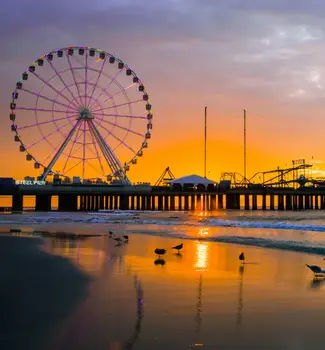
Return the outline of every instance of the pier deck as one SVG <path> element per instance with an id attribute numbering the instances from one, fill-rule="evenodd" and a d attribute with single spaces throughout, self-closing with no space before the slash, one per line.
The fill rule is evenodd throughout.
<path id="1" fill-rule="evenodd" d="M 145 186 L 119 186 L 97 185 L 69 185 L 17 185 L 0 189 L 0 195 L 12 196 L 12 211 L 23 211 L 23 196 L 35 196 L 35 211 L 51 211 L 51 196 L 58 196 L 58 211 L 96 211 L 101 209 L 140 210 L 164 210 L 168 211 L 179 210 L 195 210 L 212 211 L 217 209 L 274 210 L 290 210 L 325 209 L 325 188 L 303 187 L 298 189 L 288 188 L 236 188 L 220 191 L 176 191 L 170 188 Z"/>

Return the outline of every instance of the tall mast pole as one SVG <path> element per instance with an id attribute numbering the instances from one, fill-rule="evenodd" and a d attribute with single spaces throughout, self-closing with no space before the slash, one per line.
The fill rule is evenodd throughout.
<path id="1" fill-rule="evenodd" d="M 244 110 L 244 179 L 245 183 L 247 182 L 246 171 L 247 170 L 246 167 L 246 111 L 244 108 L 243 112 Z"/>
<path id="2" fill-rule="evenodd" d="M 206 178 L 206 168 L 207 152 L 207 106 L 205 106 L 205 112 L 204 117 L 205 115 L 204 133 L 204 178 Z"/>

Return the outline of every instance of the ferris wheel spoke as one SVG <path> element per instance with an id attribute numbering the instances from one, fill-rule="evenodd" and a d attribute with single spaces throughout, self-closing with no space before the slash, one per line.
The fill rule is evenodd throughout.
<path id="1" fill-rule="evenodd" d="M 90 107 L 91 101 L 93 97 L 95 91 L 98 85 L 99 80 L 102 74 L 104 66 L 106 62 L 106 57 L 103 61 L 102 59 L 103 62 L 98 75 L 95 83 L 93 86 L 93 88 L 89 99 L 88 106 L 89 107 Z"/>
<path id="2" fill-rule="evenodd" d="M 94 120 L 95 123 L 103 129 L 109 134 L 117 140 L 132 152 L 135 153 L 137 152 L 134 149 L 124 142 L 124 141 L 114 134 L 109 130 L 99 123 L 98 121 Z"/>
<path id="3" fill-rule="evenodd" d="M 29 128 L 34 127 L 45 124 L 51 123 L 62 120 L 73 118 L 74 118 L 78 115 L 73 115 L 71 116 L 66 116 L 62 118 L 53 119 L 48 121 L 41 122 L 28 125 L 21 127 L 17 127 L 17 130 L 20 130 Z"/>
<path id="4" fill-rule="evenodd" d="M 116 108 L 124 106 L 126 106 L 136 103 L 141 102 L 144 100 L 142 99 L 138 99 L 140 100 L 136 100 L 128 102 L 127 102 L 120 104 L 114 105 L 107 107 L 95 110 L 92 112 L 96 112 L 109 109 Z"/>
<path id="5" fill-rule="evenodd" d="M 88 50 L 86 50 L 85 59 L 85 101 L 84 105 L 87 106 L 87 96 L 88 80 Z"/>
<path id="6" fill-rule="evenodd" d="M 115 81 L 116 81 L 116 79 L 120 73 L 121 73 L 123 69 L 120 69 L 110 81 L 106 87 L 107 88 L 103 88 L 102 91 L 98 97 L 95 98 L 99 99 L 102 96 L 104 92 L 108 93 L 107 90 L 111 84 Z"/>
<path id="7" fill-rule="evenodd" d="M 79 165 L 82 161 L 81 159 L 80 161 L 75 164 L 67 170 L 64 172 L 63 173 L 64 175 L 71 171 L 72 170 Z"/>
<path id="8" fill-rule="evenodd" d="M 105 173 L 102 163 L 101 158 L 98 151 L 96 144 L 96 141 L 94 135 L 93 135 L 91 126 L 88 121 L 88 126 L 94 146 L 98 160 L 99 163 L 102 171 L 103 177 L 105 174 Z"/>
<path id="9" fill-rule="evenodd" d="M 80 119 L 77 120 L 77 121 L 70 131 L 67 137 L 62 144 L 58 150 L 55 155 L 52 159 L 47 167 L 45 168 L 43 173 L 41 177 L 41 180 L 45 180 L 46 176 L 50 173 L 58 158 L 59 158 L 66 147 L 67 145 L 70 141 L 79 125 L 80 125 L 82 120 Z"/>
<path id="10" fill-rule="evenodd" d="M 83 159 L 82 172 L 82 178 L 84 178 L 85 169 L 85 165 L 86 157 L 85 159 L 86 153 L 86 124 L 84 121 L 83 128 L 83 156 L 82 161 Z"/>
<path id="11" fill-rule="evenodd" d="M 57 104 L 65 107 L 70 110 L 75 112 L 75 110 L 70 108 L 70 106 L 53 99 L 40 94 L 36 92 L 34 92 L 24 88 L 21 89 L 21 90 L 38 97 L 46 100 L 50 102 L 53 102 L 53 104 Z"/>
<path id="12" fill-rule="evenodd" d="M 25 147 L 27 150 L 35 146 L 39 143 L 45 140 L 50 136 L 54 134 L 59 131 L 65 127 L 70 124 L 70 123 L 71 122 L 67 123 L 59 127 L 53 131 L 51 132 L 39 139 L 35 142 Z"/>
<path id="13" fill-rule="evenodd" d="M 65 173 L 65 171 L 67 164 L 71 157 L 72 151 L 77 141 L 79 135 L 81 124 L 82 123 L 80 123 L 76 132 L 76 134 L 72 142 L 72 144 L 68 155 L 65 162 L 62 172 Z"/>
<path id="14" fill-rule="evenodd" d="M 50 60 L 47 60 L 50 66 L 56 74 L 58 78 L 59 78 L 61 82 L 64 86 L 66 90 L 70 93 L 72 99 L 71 103 L 77 108 L 78 106 L 75 104 L 76 98 L 69 87 L 64 80 L 60 72 L 58 71 Z"/>
<path id="15" fill-rule="evenodd" d="M 70 71 L 72 75 L 75 85 L 76 86 L 79 98 L 81 104 L 83 104 L 80 92 L 79 86 L 76 80 L 75 74 L 74 72 L 74 68 L 72 66 L 70 58 L 67 52 L 66 55 L 70 69 Z"/>
<path id="16" fill-rule="evenodd" d="M 83 147 L 83 142 L 77 141 L 83 137 L 83 129 L 81 134 L 80 132 L 80 134 L 76 142 L 77 146 L 77 149 L 75 146 L 75 152 L 78 153 L 80 152 Z M 90 145 L 93 145 L 93 142 L 86 142 L 85 144 L 86 150 L 87 148 L 90 154 L 94 154 L 94 152 L 91 148 Z M 85 157 L 86 161 L 88 159 L 97 159 L 97 157 Z M 71 158 L 83 159 L 79 156 L 71 156 Z M 87 133 L 87 130 L 86 131 Z"/>
<path id="17" fill-rule="evenodd" d="M 115 123 L 105 120 L 101 119 L 101 121 L 111 125 L 114 126 L 115 126 L 121 129 L 131 133 L 135 135 L 142 136 L 140 137 L 145 137 L 145 135 L 134 131 L 128 128 L 124 127 L 121 126 Z"/>
<path id="18" fill-rule="evenodd" d="M 104 116 L 113 117 L 124 118 L 139 119 L 143 119 L 147 120 L 147 117 L 143 116 L 126 115 L 114 114 L 97 113 L 93 113 L 93 116 L 94 114 L 96 118 L 101 119 L 99 118 Z"/>
<path id="19" fill-rule="evenodd" d="M 97 173 L 99 173 L 100 172 L 96 166 L 95 168 L 95 165 L 90 162 L 88 158 L 86 161 L 86 163 Z M 103 176 L 105 176 L 105 173 L 103 173 Z"/>
<path id="20" fill-rule="evenodd" d="M 32 72 L 32 74 L 38 78 L 40 80 L 46 85 L 67 101 L 69 103 L 71 102 L 62 92 L 57 89 L 50 83 L 44 79 L 35 72 Z"/>
<path id="21" fill-rule="evenodd" d="M 17 111 L 18 110 L 33 111 L 43 112 L 58 113 L 66 113 L 70 114 L 72 113 L 76 114 L 76 111 L 71 110 L 71 112 L 68 112 L 64 110 L 46 109 L 45 108 L 29 107 L 22 107 L 16 106 Z"/>
<path id="22" fill-rule="evenodd" d="M 114 94 L 110 96 L 110 97 L 103 101 L 103 103 L 105 103 L 110 100 L 117 96 L 118 95 L 125 92 L 127 90 L 132 87 L 138 85 L 135 83 L 133 83 L 131 84 L 125 88 L 123 86 L 122 89 L 117 92 Z"/>
<path id="23" fill-rule="evenodd" d="M 59 146 L 55 146 L 57 147 L 54 147 L 52 151 L 49 152 L 49 153 L 43 161 L 42 164 L 45 164 L 51 157 L 54 153 L 55 152 L 58 150 Z"/>

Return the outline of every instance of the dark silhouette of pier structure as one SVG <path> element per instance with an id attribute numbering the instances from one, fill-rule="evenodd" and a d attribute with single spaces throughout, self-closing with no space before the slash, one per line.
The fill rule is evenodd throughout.
<path id="1" fill-rule="evenodd" d="M 213 211 L 218 209 L 269 210 L 294 210 L 325 209 L 325 181 L 315 180 L 309 177 L 307 171 L 312 167 L 304 162 L 293 161 L 293 167 L 285 169 L 279 169 L 257 173 L 249 180 L 235 173 L 224 173 L 219 184 L 205 186 L 188 184 L 184 185 L 164 186 L 137 185 L 77 184 L 16 185 L 0 187 L 0 195 L 12 196 L 12 211 L 23 211 L 23 196 L 35 196 L 35 211 L 52 211 L 51 200 L 53 196 L 58 196 L 58 210 L 63 211 L 131 210 L 152 211 Z"/>
<path id="2" fill-rule="evenodd" d="M 216 188 L 205 190 L 199 189 L 191 191 L 186 189 L 182 191 L 164 187 L 148 187 L 127 186 L 122 187 L 114 186 L 94 186 L 53 185 L 39 186 L 35 185 L 29 186 L 20 185 L 10 189 L 0 190 L 0 195 L 12 195 L 12 211 L 23 211 L 23 196 L 35 196 L 35 211 L 51 211 L 51 196 L 58 196 L 58 211 L 85 211 L 110 210 L 118 209 L 123 210 L 161 210 L 172 211 L 176 210 L 185 211 L 212 211 L 217 209 L 274 210 L 290 210 L 325 209 L 325 188 L 274 188 L 270 187 L 250 188 L 229 188 L 224 190 Z"/>

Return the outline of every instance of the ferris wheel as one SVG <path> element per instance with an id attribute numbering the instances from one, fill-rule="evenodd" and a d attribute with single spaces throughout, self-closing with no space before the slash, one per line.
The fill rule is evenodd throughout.
<path id="1" fill-rule="evenodd" d="M 26 160 L 34 162 L 34 168 L 43 170 L 40 180 L 45 180 L 48 175 L 79 176 L 83 179 L 106 177 L 110 180 L 116 179 L 124 183 L 129 183 L 126 173 L 131 164 L 136 164 L 137 158 L 142 156 L 144 149 L 148 147 L 148 140 L 151 136 L 152 122 L 153 117 L 148 93 L 141 80 L 131 67 L 119 58 L 103 50 L 86 47 L 68 47 L 54 50 L 38 58 L 22 74 L 12 95 L 10 110 L 11 130 L 15 133 L 14 139 L 19 145 L 20 152 L 26 152 Z"/>

